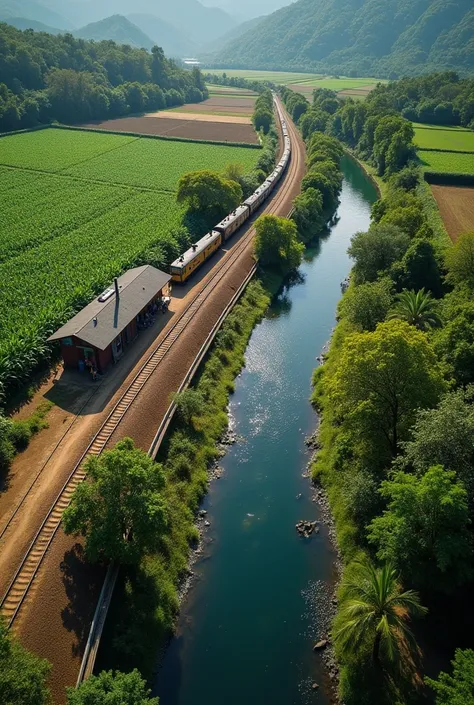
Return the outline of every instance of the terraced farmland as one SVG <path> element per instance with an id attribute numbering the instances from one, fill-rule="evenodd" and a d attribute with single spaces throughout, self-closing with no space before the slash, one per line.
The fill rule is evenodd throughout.
<path id="1" fill-rule="evenodd" d="M 17 379 L 25 379 L 38 362 L 48 356 L 47 336 L 85 304 L 118 274 L 136 263 L 143 252 L 181 224 L 183 212 L 174 199 L 177 182 L 181 173 L 198 168 L 222 169 L 228 162 L 240 161 L 249 170 L 259 158 L 259 150 L 146 139 L 71 130 L 49 129 L 0 138 L 0 192 L 3 197 L 0 227 L 0 384 L 10 385 Z"/>

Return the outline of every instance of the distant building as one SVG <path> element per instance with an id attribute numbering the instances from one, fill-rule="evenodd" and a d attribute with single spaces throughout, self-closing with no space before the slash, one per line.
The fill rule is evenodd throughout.
<path id="1" fill-rule="evenodd" d="M 185 58 L 184 60 L 183 58 L 183 62 L 186 66 L 190 66 L 191 67 L 195 66 L 199 67 L 201 62 L 196 59 L 192 58 Z"/>
<path id="2" fill-rule="evenodd" d="M 114 284 L 72 318 L 49 338 L 49 342 L 60 341 L 65 368 L 84 369 L 87 363 L 93 363 L 102 374 L 111 362 L 117 362 L 123 355 L 125 350 L 136 338 L 140 329 L 147 326 L 160 305 L 162 297 L 168 294 L 171 276 L 149 265 L 145 265 L 130 270 L 115 280 Z"/>

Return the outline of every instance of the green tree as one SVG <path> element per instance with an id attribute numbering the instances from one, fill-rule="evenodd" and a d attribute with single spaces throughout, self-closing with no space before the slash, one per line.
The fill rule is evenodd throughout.
<path id="1" fill-rule="evenodd" d="M 316 131 L 324 132 L 328 119 L 328 114 L 321 110 L 311 109 L 304 113 L 300 120 L 299 125 L 304 140 L 307 140 Z"/>
<path id="2" fill-rule="evenodd" d="M 454 285 L 467 285 L 471 291 L 474 289 L 474 230 L 460 236 L 454 246 L 448 249 L 446 253 L 446 263 L 448 271 L 448 278 Z"/>
<path id="3" fill-rule="evenodd" d="M 424 333 L 401 321 L 391 321 L 379 324 L 374 332 L 351 334 L 345 339 L 336 371 L 327 382 L 327 391 L 338 418 L 351 433 L 361 455 L 369 457 L 375 466 L 389 462 L 398 452 L 400 442 L 408 439 L 408 433 L 419 408 L 434 407 L 445 387 L 441 368 L 435 357 L 432 346 Z"/>
<path id="4" fill-rule="evenodd" d="M 470 649 L 463 650 L 457 649 L 452 663 L 453 669 L 452 675 L 442 672 L 439 675 L 437 680 L 426 678 L 426 683 L 435 691 L 436 697 L 436 705 L 470 705 L 474 700 L 474 651 Z"/>
<path id="5" fill-rule="evenodd" d="M 351 575 L 343 579 L 341 587 L 342 596 L 333 634 L 337 649 L 342 658 L 348 660 L 359 656 L 359 652 L 370 650 L 374 664 L 378 667 L 387 667 L 395 663 L 407 668 L 412 667 L 414 655 L 419 652 L 413 635 L 408 626 L 411 618 L 424 616 L 427 611 L 420 603 L 417 593 L 411 590 L 403 591 L 394 568 L 388 563 L 377 569 L 369 561 L 355 564 L 352 568 Z"/>
<path id="6" fill-rule="evenodd" d="M 273 269 L 284 272 L 292 271 L 300 265 L 304 249 L 304 245 L 298 241 L 297 228 L 295 223 L 290 220 L 271 215 L 260 216 L 256 223 L 255 253 L 260 265 L 264 268 Z"/>
<path id="7" fill-rule="evenodd" d="M 293 204 L 293 211 L 292 218 L 296 224 L 300 237 L 303 242 L 307 242 L 320 233 L 324 226 L 323 207 L 323 198 L 321 192 L 309 187 L 308 189 L 295 198 Z"/>
<path id="8" fill-rule="evenodd" d="M 93 562 L 104 558 L 124 564 L 135 563 L 148 551 L 156 550 L 161 537 L 168 527 L 168 512 L 166 503 L 161 493 L 165 483 L 164 475 L 160 466 L 155 464 L 147 454 L 135 447 L 131 438 L 118 442 L 114 449 L 104 452 L 101 456 L 91 458 L 86 462 L 87 480 L 79 485 L 75 491 L 70 506 L 64 511 L 63 520 L 65 533 L 86 536 L 86 556 Z"/>
<path id="9" fill-rule="evenodd" d="M 415 238 L 411 243 L 401 261 L 399 267 L 395 266 L 392 271 L 392 277 L 396 283 L 399 291 L 402 288 L 418 290 L 424 288 L 429 291 L 437 298 L 441 296 L 443 291 L 443 286 L 441 273 L 436 252 L 432 242 L 424 238 Z"/>
<path id="10" fill-rule="evenodd" d="M 392 208 L 383 216 L 380 222 L 396 226 L 411 237 L 415 237 L 427 219 L 424 214 L 420 209 L 413 206 L 397 206 L 399 207 Z"/>
<path id="11" fill-rule="evenodd" d="M 468 493 L 468 499 L 472 514 L 474 506 L 474 407 L 472 403 L 474 396 L 474 387 L 449 392 L 442 397 L 437 407 L 433 409 L 419 411 L 411 431 L 411 439 L 404 444 L 403 456 L 400 460 L 401 467 L 407 468 L 418 473 L 425 473 L 431 466 L 442 465 L 447 469 L 455 472 L 462 482 Z"/>
<path id="12" fill-rule="evenodd" d="M 467 581 L 472 576 L 472 546 L 469 531 L 469 521 L 466 489 L 456 480 L 456 473 L 445 470 L 442 466 L 433 466 L 421 477 L 399 471 L 389 480 L 382 482 L 380 491 L 389 506 L 382 516 L 376 517 L 368 528 L 368 540 L 375 546 L 379 560 L 392 562 L 404 576 L 419 587 L 449 590 Z"/>
<path id="13" fill-rule="evenodd" d="M 224 214 L 228 213 L 237 207 L 243 198 L 242 189 L 238 183 L 224 178 L 214 172 L 207 170 L 185 173 L 180 179 L 178 184 L 177 197 L 178 202 L 187 204 L 191 211 L 205 213 L 206 211 L 217 212 Z"/>
<path id="14" fill-rule="evenodd" d="M 410 238 L 396 226 L 379 224 L 370 226 L 369 231 L 356 233 L 353 237 L 348 252 L 350 256 L 355 262 L 353 273 L 354 279 L 356 283 L 375 281 L 381 273 L 386 273 L 394 263 L 402 259 L 410 244 Z"/>
<path id="15" fill-rule="evenodd" d="M 421 288 L 418 292 L 405 290 L 397 296 L 396 304 L 388 316 L 389 320 L 397 319 L 405 321 L 419 329 L 424 331 L 441 325 L 441 319 L 436 309 L 436 303 L 431 296 L 432 295 Z"/>
<path id="16" fill-rule="evenodd" d="M 366 283 L 350 287 L 341 301 L 339 309 L 340 314 L 348 319 L 354 327 L 361 331 L 374 331 L 379 322 L 384 321 L 390 308 L 392 301 L 391 291 L 392 283 L 389 278 L 384 278 L 378 281 Z"/>
<path id="17" fill-rule="evenodd" d="M 50 665 L 47 661 L 40 658 L 24 649 L 14 635 L 8 631 L 5 623 L 0 615 L 0 702 L 4 705 L 52 705 L 52 700 L 50 692 L 46 685 L 46 680 L 50 670 Z"/>
<path id="18" fill-rule="evenodd" d="M 443 357 L 446 363 L 451 367 L 455 381 L 460 385 L 466 385 L 474 382 L 474 302 L 469 298 L 463 299 L 460 289 L 455 289 L 450 295 L 446 296 L 442 303 L 442 311 L 444 326 L 436 335 L 436 349 Z"/>
<path id="19" fill-rule="evenodd" d="M 273 121 L 273 114 L 270 110 L 264 109 L 257 109 L 254 113 L 252 119 L 256 130 L 258 131 L 263 130 L 263 134 L 268 134 Z"/>
<path id="20" fill-rule="evenodd" d="M 151 691 L 137 669 L 129 673 L 102 671 L 98 676 L 93 675 L 76 689 L 71 687 L 67 688 L 67 705 L 159 705 L 159 699 L 150 697 Z"/>

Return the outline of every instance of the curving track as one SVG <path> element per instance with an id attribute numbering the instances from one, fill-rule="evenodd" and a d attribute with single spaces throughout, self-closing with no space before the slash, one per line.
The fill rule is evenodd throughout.
<path id="1" fill-rule="evenodd" d="M 198 291 L 158 345 L 153 351 L 121 396 L 73 469 L 55 500 L 50 507 L 41 525 L 29 546 L 5 593 L 0 602 L 0 607 L 9 627 L 18 615 L 48 549 L 60 525 L 63 511 L 69 505 L 73 492 L 86 475 L 83 464 L 88 457 L 100 454 L 117 430 L 121 422 L 143 388 L 185 330 L 198 311 L 205 306 L 215 287 L 221 282 L 236 263 L 252 246 L 255 230 L 252 225 L 247 232 L 215 266 L 212 271 L 198 286 Z M 265 208 L 265 213 L 275 214 L 284 212 L 286 202 L 291 208 L 291 198 L 295 182 L 301 172 L 304 155 L 300 146 L 300 138 L 292 122 L 287 117 L 287 123 L 292 143 L 292 156 L 284 179 Z M 8 527 L 12 517 L 2 532 L 3 534 Z"/>

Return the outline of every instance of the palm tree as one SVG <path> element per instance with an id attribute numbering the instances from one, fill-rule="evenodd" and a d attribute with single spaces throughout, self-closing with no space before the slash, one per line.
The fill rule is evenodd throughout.
<path id="1" fill-rule="evenodd" d="M 442 322 L 435 308 L 436 303 L 432 297 L 430 292 L 426 292 L 424 288 L 416 292 L 414 291 L 403 290 L 397 297 L 397 302 L 395 306 L 388 316 L 388 320 L 395 319 L 399 319 L 404 320 L 422 330 L 426 330 L 441 325 Z"/>
<path id="2" fill-rule="evenodd" d="M 381 668 L 383 661 L 403 667 L 413 667 L 413 656 L 420 653 L 414 637 L 408 626 L 410 618 L 423 616 L 428 611 L 420 604 L 418 594 L 411 590 L 403 591 L 394 568 L 389 563 L 377 569 L 369 562 L 357 563 L 353 575 L 342 583 L 343 597 L 333 636 L 342 656 L 352 657 L 364 648 L 371 648 L 373 662 Z"/>

